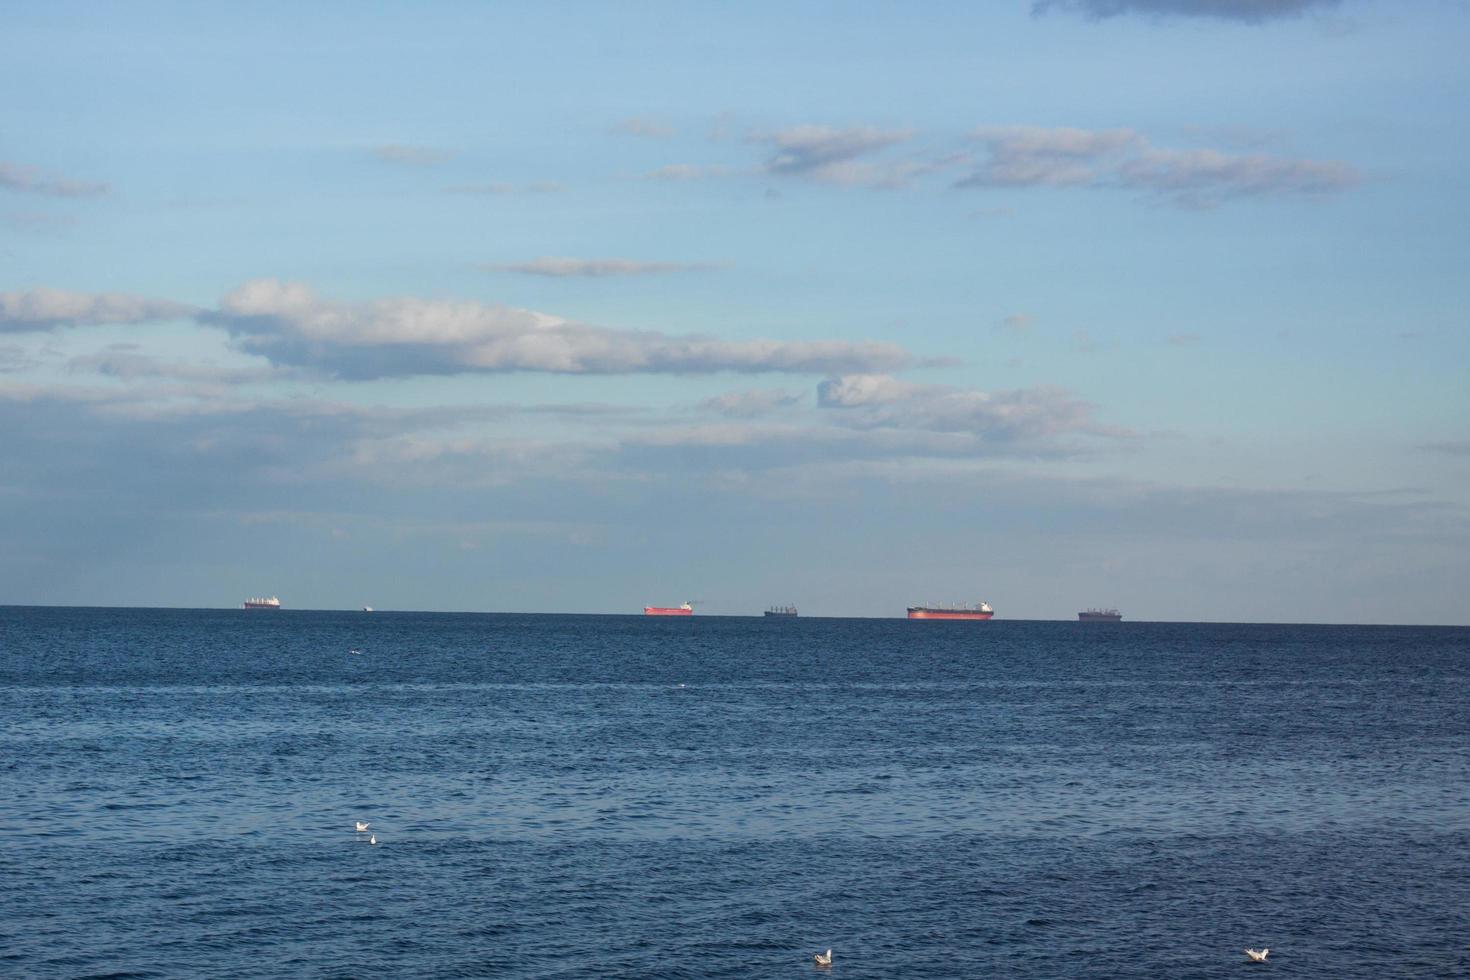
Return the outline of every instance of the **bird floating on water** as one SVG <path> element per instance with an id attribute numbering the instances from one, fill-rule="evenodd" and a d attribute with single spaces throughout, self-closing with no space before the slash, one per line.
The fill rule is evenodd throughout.
<path id="1" fill-rule="evenodd" d="M 827 967 L 832 965 L 833 957 L 830 947 L 825 953 L 819 953 L 815 954 L 814 959 L 817 966 Z"/>
<path id="2" fill-rule="evenodd" d="M 362 651 L 359 649 L 352 649 L 348 652 L 353 655 L 361 655 Z"/>
<path id="3" fill-rule="evenodd" d="M 1269 952 L 1269 948 L 1264 948 L 1259 951 L 1249 948 L 1244 951 L 1250 960 L 1254 962 L 1266 962 Z"/>
<path id="4" fill-rule="evenodd" d="M 356 821 L 355 824 L 355 828 L 357 832 L 365 832 L 369 830 L 370 826 L 370 822 Z"/>
<path id="5" fill-rule="evenodd" d="M 369 845 L 376 845 L 377 843 L 375 835 L 371 835 L 369 841 Z"/>

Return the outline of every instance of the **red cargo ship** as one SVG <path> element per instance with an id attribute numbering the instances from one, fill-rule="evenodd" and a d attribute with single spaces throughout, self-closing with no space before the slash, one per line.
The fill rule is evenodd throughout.
<path id="1" fill-rule="evenodd" d="M 677 607 L 668 607 L 644 606 L 644 614 L 647 616 L 688 616 L 692 615 L 692 603 L 686 602 Z"/>
<path id="2" fill-rule="evenodd" d="M 990 620 L 993 616 L 993 609 L 987 602 L 981 602 L 973 606 L 963 605 L 939 606 L 916 606 L 907 608 L 908 619 L 976 620 Z"/>

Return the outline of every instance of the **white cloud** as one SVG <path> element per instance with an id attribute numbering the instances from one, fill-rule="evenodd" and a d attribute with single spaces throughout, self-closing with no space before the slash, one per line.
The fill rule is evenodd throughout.
<path id="1" fill-rule="evenodd" d="M 897 369 L 912 363 L 912 356 L 895 345 L 875 342 L 750 340 L 726 341 L 700 336 L 675 336 L 653 331 L 611 329 L 573 322 L 545 313 L 484 303 L 403 297 L 345 304 L 318 298 L 308 285 L 264 279 L 247 283 L 222 299 L 219 310 L 201 317 L 228 330 L 243 350 L 265 356 L 277 364 L 311 366 L 353 378 L 470 372 L 536 371 L 580 374 L 758 372 L 831 373 Z"/>
<path id="2" fill-rule="evenodd" d="M 64 326 L 137 323 L 191 316 L 195 309 L 181 304 L 122 293 L 88 293 L 68 291 L 45 287 L 25 291 L 0 292 L 0 332 L 25 332 L 44 331 Z"/>

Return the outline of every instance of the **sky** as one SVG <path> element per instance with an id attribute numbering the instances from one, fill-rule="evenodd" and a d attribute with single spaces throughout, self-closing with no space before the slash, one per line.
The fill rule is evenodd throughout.
<path id="1" fill-rule="evenodd" d="M 1000 618 L 1055 619 L 1105 605 L 1138 620 L 1470 624 L 1470 232 L 1470 2 L 1447 0 L 999 0 L 992 3 L 626 3 L 6 4 L 0 44 L 0 603 L 220 607 L 275 593 L 287 607 L 617 613 L 694 599 L 699 614 L 746 615 L 789 602 L 808 615 L 901 617 L 907 604 L 989 600 Z"/>

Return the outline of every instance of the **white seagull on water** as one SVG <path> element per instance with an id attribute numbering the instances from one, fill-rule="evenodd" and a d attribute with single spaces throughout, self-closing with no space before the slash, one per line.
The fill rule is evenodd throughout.
<path id="1" fill-rule="evenodd" d="M 377 843 L 375 835 L 370 835 L 369 845 L 376 845 Z"/>
<path id="2" fill-rule="evenodd" d="M 827 967 L 832 965 L 832 951 L 830 948 L 824 953 L 819 953 L 815 954 L 814 959 L 817 966 Z"/>
<path id="3" fill-rule="evenodd" d="M 355 828 L 358 833 L 368 831 L 370 827 L 370 823 L 361 821 L 355 821 Z"/>
<path id="4" fill-rule="evenodd" d="M 1247 948 L 1244 952 L 1252 962 L 1266 962 L 1269 952 L 1269 948 L 1264 948 L 1259 951 L 1249 948 Z"/>

